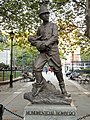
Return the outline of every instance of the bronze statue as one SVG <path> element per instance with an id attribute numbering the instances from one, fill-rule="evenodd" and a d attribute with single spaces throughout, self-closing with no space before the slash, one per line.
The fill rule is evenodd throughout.
<path id="1" fill-rule="evenodd" d="M 35 88 L 33 92 L 33 96 L 37 96 L 40 92 L 41 91 L 45 88 L 46 84 L 46 80 L 43 78 L 42 73 L 43 68 L 46 63 L 48 62 L 49 66 L 52 67 L 53 67 L 54 72 L 58 80 L 62 95 L 69 97 L 71 95 L 67 94 L 66 88 L 65 90 L 65 85 L 62 72 L 61 63 L 59 55 L 58 42 L 58 29 L 57 25 L 51 22 L 49 22 L 49 12 L 46 5 L 41 5 L 39 13 L 39 16 L 40 18 L 43 22 L 40 27 L 39 27 L 37 32 L 37 36 L 33 37 L 34 36 L 29 36 L 28 39 L 34 47 L 35 45 L 37 49 L 38 49 L 40 53 L 34 65 L 34 69 L 33 69 L 35 74 L 36 82 L 35 86 L 34 86 Z"/>

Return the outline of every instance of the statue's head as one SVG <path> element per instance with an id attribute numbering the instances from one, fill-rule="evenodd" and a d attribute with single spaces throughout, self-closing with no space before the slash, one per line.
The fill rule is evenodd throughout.
<path id="1" fill-rule="evenodd" d="M 44 22 L 49 22 L 49 12 L 46 5 L 44 4 L 42 4 L 39 11 L 39 16 L 43 21 Z"/>
<path id="2" fill-rule="evenodd" d="M 39 15 L 40 16 L 45 13 L 48 13 L 49 15 L 49 12 L 46 5 L 43 4 L 40 6 Z"/>

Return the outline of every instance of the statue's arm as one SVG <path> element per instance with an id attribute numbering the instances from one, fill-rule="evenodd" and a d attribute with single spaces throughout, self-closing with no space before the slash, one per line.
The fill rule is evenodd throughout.
<path id="1" fill-rule="evenodd" d="M 47 46 L 54 44 L 55 42 L 58 43 L 58 28 L 56 24 L 53 24 L 53 26 L 52 35 L 50 39 L 49 39 L 45 42 L 45 46 L 49 47 Z"/>
<path id="2" fill-rule="evenodd" d="M 42 35 L 40 35 L 40 31 L 38 27 L 37 35 L 35 36 L 30 36 L 29 35 L 28 40 L 31 44 L 31 45 L 36 46 L 38 46 L 36 45 L 40 43 L 40 38 L 41 40 Z"/>

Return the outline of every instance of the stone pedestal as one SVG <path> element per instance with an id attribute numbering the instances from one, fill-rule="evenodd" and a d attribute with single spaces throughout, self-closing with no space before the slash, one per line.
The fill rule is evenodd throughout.
<path id="1" fill-rule="evenodd" d="M 53 105 L 41 104 L 30 104 L 30 103 L 25 107 L 24 112 L 24 120 L 77 120 L 77 114 L 76 107 L 71 105 L 55 105 L 51 104 Z"/>

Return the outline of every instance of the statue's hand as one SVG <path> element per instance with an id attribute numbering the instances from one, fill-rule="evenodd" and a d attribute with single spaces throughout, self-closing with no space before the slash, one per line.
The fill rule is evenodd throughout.
<path id="1" fill-rule="evenodd" d="M 29 42 L 34 41 L 37 39 L 33 36 L 29 36 L 28 39 Z"/>
<path id="2" fill-rule="evenodd" d="M 36 46 L 39 51 L 45 51 L 46 48 L 44 43 L 41 41 L 37 43 L 37 46 Z"/>
<path id="3" fill-rule="evenodd" d="M 28 39 L 29 42 L 34 41 L 41 39 L 42 35 L 38 36 L 29 36 Z"/>
<path id="4" fill-rule="evenodd" d="M 36 36 L 36 40 L 37 40 L 41 39 L 42 35 L 38 36 Z"/>

